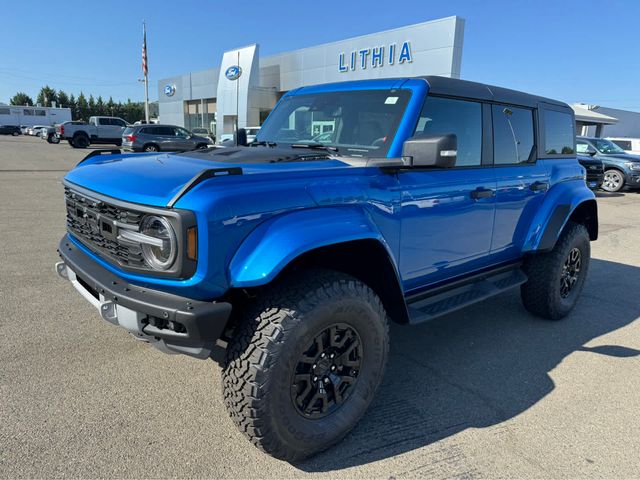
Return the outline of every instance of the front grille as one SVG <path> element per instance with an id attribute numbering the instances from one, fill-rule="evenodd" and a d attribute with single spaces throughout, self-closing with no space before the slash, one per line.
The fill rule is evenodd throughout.
<path id="1" fill-rule="evenodd" d="M 142 251 L 139 245 L 119 238 L 118 231 L 123 228 L 137 231 L 144 214 L 131 209 L 127 209 L 99 200 L 91 198 L 65 187 L 67 218 L 67 229 L 71 233 L 90 249 L 104 257 L 113 260 L 122 266 L 127 267 L 140 268 L 144 266 Z"/>

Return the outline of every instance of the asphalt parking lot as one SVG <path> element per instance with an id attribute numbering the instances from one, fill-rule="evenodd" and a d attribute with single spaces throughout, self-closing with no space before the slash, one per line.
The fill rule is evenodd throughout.
<path id="1" fill-rule="evenodd" d="M 363 421 L 341 444 L 310 460 L 293 465 L 270 458 L 250 445 L 229 420 L 221 400 L 220 369 L 212 362 L 162 354 L 102 321 L 92 307 L 53 272 L 57 243 L 66 228 L 61 177 L 87 153 L 64 144 L 50 145 L 35 137 L 0 137 L 0 218 L 2 271 L 0 291 L 0 476 L 5 478 L 98 477 L 138 478 L 145 477 L 276 478 L 306 477 L 357 478 L 507 478 L 640 478 L 640 247 L 640 193 L 598 195 L 601 239 L 591 245 L 593 258 L 586 288 L 576 310 L 562 322 L 541 321 L 524 311 L 516 291 L 419 327 L 392 327 L 390 361 L 383 386 Z"/>

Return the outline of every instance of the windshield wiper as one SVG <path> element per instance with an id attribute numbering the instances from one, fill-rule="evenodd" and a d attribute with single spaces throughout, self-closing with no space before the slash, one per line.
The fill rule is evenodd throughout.
<path id="1" fill-rule="evenodd" d="M 248 145 L 250 146 L 261 146 L 276 147 L 277 145 L 277 143 L 276 142 L 268 141 L 257 141 L 255 140 Z"/>
<path id="2" fill-rule="evenodd" d="M 298 144 L 293 144 L 292 143 L 291 148 L 301 148 L 314 149 L 325 150 L 334 152 L 338 152 L 339 150 L 337 147 L 323 144 L 321 143 L 296 143 Z"/>

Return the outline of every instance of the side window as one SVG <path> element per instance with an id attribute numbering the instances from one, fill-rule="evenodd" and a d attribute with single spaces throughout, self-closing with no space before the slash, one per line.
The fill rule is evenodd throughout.
<path id="1" fill-rule="evenodd" d="M 105 118 L 98 118 L 97 120 L 99 125 L 103 125 L 102 126 L 106 125 L 110 125 L 110 123 L 109 119 Z"/>
<path id="2" fill-rule="evenodd" d="M 119 119 L 111 119 L 111 124 L 115 126 L 124 127 L 126 127 L 126 123 L 123 120 Z"/>
<path id="3" fill-rule="evenodd" d="M 574 127 L 574 120 L 571 114 L 553 110 L 544 110 L 545 153 L 549 155 L 565 155 L 574 154 L 574 140 L 575 136 Z"/>
<path id="4" fill-rule="evenodd" d="M 480 166 L 482 154 L 482 103 L 463 100 L 435 97 L 427 97 L 414 134 L 436 135 L 441 134 L 455 134 L 457 138 L 457 157 L 456 166 Z"/>
<path id="5" fill-rule="evenodd" d="M 614 143 L 620 147 L 624 150 L 632 150 L 632 142 L 629 140 L 610 140 Z"/>
<path id="6" fill-rule="evenodd" d="M 179 127 L 174 128 L 176 132 L 176 136 L 185 137 L 189 136 L 190 134 L 187 130 Z"/>
<path id="7" fill-rule="evenodd" d="M 165 136 L 175 136 L 174 128 L 170 127 L 157 127 L 157 134 Z"/>
<path id="8" fill-rule="evenodd" d="M 520 164 L 529 162 L 534 148 L 534 139 L 533 112 L 529 109 L 511 106 L 499 105 L 492 105 L 493 129 L 494 151 L 494 165 Z"/>
<path id="9" fill-rule="evenodd" d="M 586 142 L 578 140 L 576 144 L 576 147 L 577 153 L 584 154 L 586 154 L 589 146 L 590 145 Z"/>

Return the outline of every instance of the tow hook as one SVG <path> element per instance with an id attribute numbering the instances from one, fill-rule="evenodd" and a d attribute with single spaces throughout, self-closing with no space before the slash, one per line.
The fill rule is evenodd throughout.
<path id="1" fill-rule="evenodd" d="M 103 319 L 115 325 L 118 325 L 118 319 L 116 305 L 113 301 L 107 301 L 102 303 L 101 302 L 100 313 Z"/>
<path id="2" fill-rule="evenodd" d="M 69 280 L 68 272 L 67 271 L 67 267 L 65 263 L 61 261 L 62 262 L 57 262 L 55 265 L 55 270 L 58 275 L 62 278 L 66 280 Z"/>

